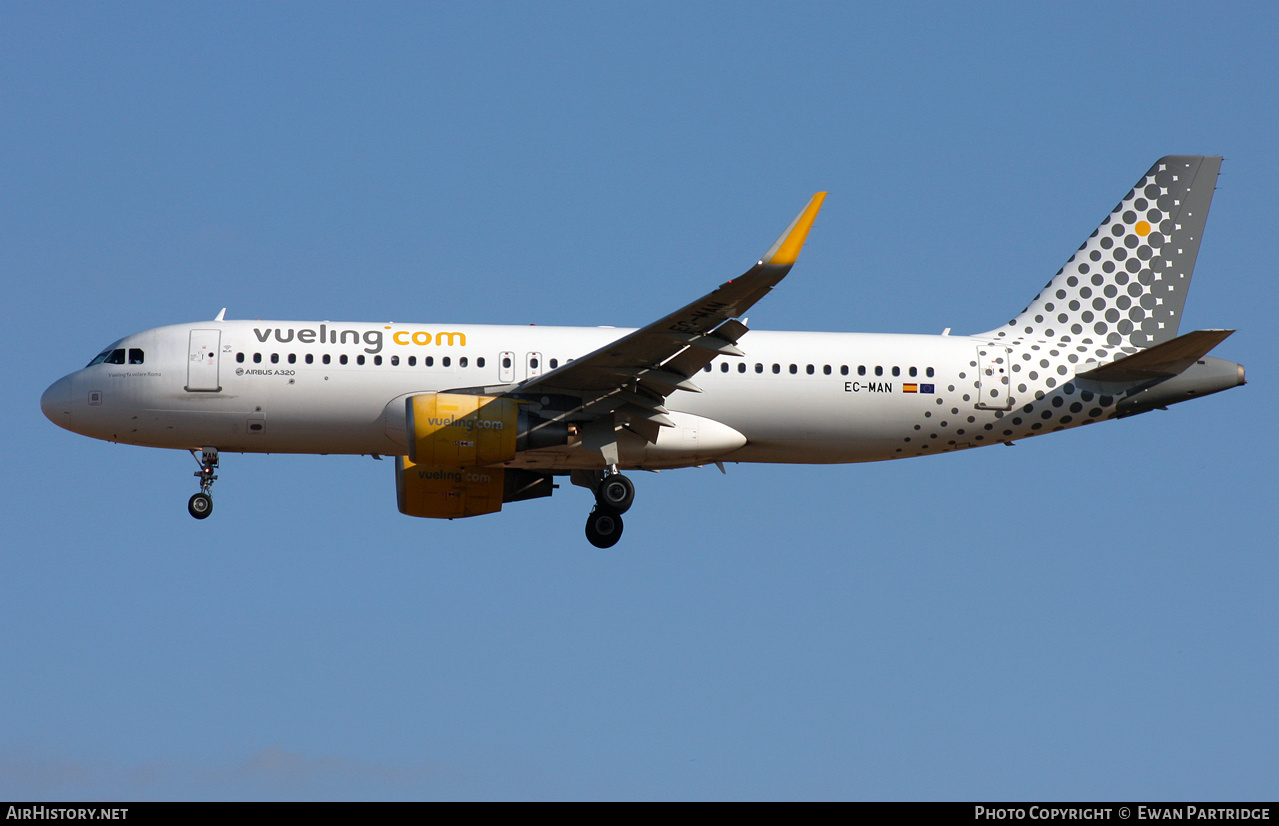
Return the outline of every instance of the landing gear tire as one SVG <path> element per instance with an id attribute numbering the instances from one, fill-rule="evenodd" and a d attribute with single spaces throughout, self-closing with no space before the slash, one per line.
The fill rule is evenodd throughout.
<path id="1" fill-rule="evenodd" d="M 623 530 L 623 521 L 619 513 L 606 509 L 596 508 L 589 514 L 585 531 L 589 542 L 597 548 L 610 548 L 620 540 Z"/>
<path id="2" fill-rule="evenodd" d="M 633 505 L 635 498 L 635 488 L 630 479 L 619 473 L 613 473 L 603 478 L 596 490 L 596 501 L 599 506 L 612 511 L 616 514 L 625 513 Z"/>
<path id="3" fill-rule="evenodd" d="M 191 516 L 197 519 L 205 519 L 211 514 L 213 507 L 213 502 L 211 496 L 203 492 L 193 494 L 188 503 L 188 510 Z"/>
<path id="4" fill-rule="evenodd" d="M 211 489 L 217 478 L 215 471 L 219 463 L 219 456 L 217 448 L 212 446 L 203 448 L 198 458 L 195 450 L 190 450 L 191 455 L 200 465 L 200 470 L 194 474 L 199 481 L 201 490 L 190 498 L 188 504 L 188 510 L 191 516 L 197 519 L 205 519 L 212 513 L 213 505 L 211 494 Z"/>

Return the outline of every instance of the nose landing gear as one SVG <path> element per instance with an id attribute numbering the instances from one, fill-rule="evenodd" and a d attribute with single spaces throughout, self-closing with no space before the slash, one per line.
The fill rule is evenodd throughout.
<path id="1" fill-rule="evenodd" d="M 212 485 L 217 478 L 215 471 L 219 463 L 219 457 L 217 449 L 213 447 L 205 447 L 197 461 L 200 465 L 200 470 L 194 474 L 200 481 L 201 490 L 190 498 L 188 505 L 188 510 L 191 516 L 197 519 L 205 519 L 211 514 L 213 507 L 211 492 Z M 196 458 L 196 452 L 191 450 L 192 457 Z"/>
<path id="2" fill-rule="evenodd" d="M 588 541 L 597 548 L 610 548 L 620 540 L 623 530 L 623 521 L 620 515 L 631 508 L 635 498 L 635 489 L 633 483 L 625 476 L 616 471 L 616 467 L 611 467 L 602 477 L 595 489 L 596 505 L 589 514 L 585 530 Z"/>

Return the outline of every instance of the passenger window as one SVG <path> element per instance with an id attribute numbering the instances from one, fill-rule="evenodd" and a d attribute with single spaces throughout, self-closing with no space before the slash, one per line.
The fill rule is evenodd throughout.
<path id="1" fill-rule="evenodd" d="M 243 363 L 245 359 L 243 351 L 236 354 L 236 363 Z"/>
<path id="2" fill-rule="evenodd" d="M 747 373 L 747 367 L 745 363 L 738 363 L 738 373 Z"/>
<path id="3" fill-rule="evenodd" d="M 730 368 L 727 362 L 721 362 L 721 372 L 725 373 L 729 372 Z"/>
<path id="4" fill-rule="evenodd" d="M 900 376 L 900 368 L 897 366 L 893 366 L 891 370 L 891 374 L 895 377 Z"/>
<path id="5" fill-rule="evenodd" d="M 775 374 L 780 374 L 781 368 L 779 364 L 775 363 L 772 366 L 772 372 Z"/>
<path id="6" fill-rule="evenodd" d="M 829 365 L 823 365 L 823 373 L 826 375 L 832 375 L 832 367 Z"/>
<path id="7" fill-rule="evenodd" d="M 706 372 L 711 372 L 713 368 L 712 369 L 712 365 L 708 364 L 704 366 L 703 371 Z"/>
<path id="8" fill-rule="evenodd" d="M 253 363 L 260 364 L 262 360 L 260 352 L 253 355 Z"/>
<path id="9" fill-rule="evenodd" d="M 909 377 L 917 377 L 917 368 L 913 366 L 909 368 Z"/>
<path id="10" fill-rule="evenodd" d="M 461 357 L 459 360 L 459 367 L 464 368 L 468 366 L 468 357 Z"/>
<path id="11" fill-rule="evenodd" d="M 841 365 L 840 370 L 840 374 L 844 376 L 849 375 L 849 367 L 846 365 Z"/>
<path id="12" fill-rule="evenodd" d="M 797 374 L 798 370 L 797 365 L 791 364 L 789 367 L 789 372 L 792 374 Z"/>
<path id="13" fill-rule="evenodd" d="M 934 377 L 934 370 L 931 366 L 926 369 L 926 376 L 932 378 L 930 377 Z"/>
<path id="14" fill-rule="evenodd" d="M 755 363 L 755 371 L 758 375 L 758 373 L 763 373 L 764 367 L 762 363 Z"/>
<path id="15" fill-rule="evenodd" d="M 814 365 L 810 364 L 806 366 L 806 373 L 810 375 L 815 375 L 815 370 Z"/>
<path id="16" fill-rule="evenodd" d="M 481 368 L 485 367 L 486 361 L 484 357 L 477 357 L 476 364 L 477 368 Z M 551 367 L 553 368 L 557 366 L 557 363 L 555 359 L 551 359 Z"/>
<path id="17" fill-rule="evenodd" d="M 451 358 L 447 356 L 443 357 L 441 362 L 443 367 L 450 367 L 451 363 Z"/>
<path id="18" fill-rule="evenodd" d="M 339 363 L 342 365 L 346 365 L 348 362 L 348 356 L 344 354 L 339 356 Z"/>
<path id="19" fill-rule="evenodd" d="M 287 358 L 289 364 L 296 364 L 296 354 L 290 353 Z"/>
<path id="20" fill-rule="evenodd" d="M 391 366 L 398 366 L 400 362 L 399 355 L 395 355 L 391 357 Z"/>
<path id="21" fill-rule="evenodd" d="M 859 365 L 857 371 L 859 376 L 866 376 L 866 367 L 863 365 Z"/>
<path id="22" fill-rule="evenodd" d="M 428 356 L 424 358 L 424 366 L 428 367 L 432 367 L 434 364 L 434 360 L 432 356 Z"/>
<path id="23" fill-rule="evenodd" d="M 874 372 L 876 376 L 883 376 L 883 366 L 876 366 Z"/>
<path id="24" fill-rule="evenodd" d="M 364 355 L 357 355 L 357 360 L 356 358 L 357 365 L 364 365 L 366 360 Z"/>
<path id="25" fill-rule="evenodd" d="M 416 366 L 417 361 L 415 356 L 408 356 L 407 362 L 408 366 Z"/>
<path id="26" fill-rule="evenodd" d="M 503 369 L 510 369 L 512 366 L 512 360 L 508 357 L 503 357 L 501 365 Z"/>
<path id="27" fill-rule="evenodd" d="M 381 355 L 375 355 L 374 358 L 374 364 L 378 366 L 382 365 L 383 361 Z"/>
<path id="28" fill-rule="evenodd" d="M 314 358 L 313 354 L 309 353 L 305 355 L 305 363 L 309 365 L 313 364 Z"/>
<path id="29" fill-rule="evenodd" d="M 322 357 L 322 363 L 328 366 L 331 362 L 331 354 L 324 354 Z"/>

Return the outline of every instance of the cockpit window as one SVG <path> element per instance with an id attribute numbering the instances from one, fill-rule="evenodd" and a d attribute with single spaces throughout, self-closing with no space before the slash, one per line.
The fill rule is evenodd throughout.
<path id="1" fill-rule="evenodd" d="M 126 350 L 120 347 L 122 340 L 113 343 L 98 354 L 87 366 L 92 366 L 104 363 L 113 364 L 125 364 L 126 354 Z"/>
<path id="2" fill-rule="evenodd" d="M 130 348 L 128 351 L 128 363 L 132 365 L 144 364 L 144 354 L 143 350 L 136 348 Z"/>
<path id="3" fill-rule="evenodd" d="M 87 366 L 92 366 L 103 363 L 110 364 L 125 364 L 126 352 L 124 348 L 108 348 L 93 359 Z"/>

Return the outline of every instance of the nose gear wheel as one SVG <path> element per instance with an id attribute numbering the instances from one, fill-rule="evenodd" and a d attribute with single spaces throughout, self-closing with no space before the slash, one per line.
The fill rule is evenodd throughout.
<path id="1" fill-rule="evenodd" d="M 213 447 L 204 447 L 198 459 L 194 450 L 189 451 L 200 465 L 200 469 L 193 474 L 199 479 L 201 490 L 190 498 L 188 502 L 188 511 L 193 518 L 200 519 L 205 519 L 212 513 L 213 505 L 211 490 L 214 482 L 218 478 L 215 472 L 219 464 L 218 450 Z"/>
<path id="2" fill-rule="evenodd" d="M 208 517 L 212 513 L 213 504 L 211 496 L 206 493 L 201 492 L 192 495 L 188 503 L 188 510 L 191 516 L 197 519 L 203 519 Z"/>

